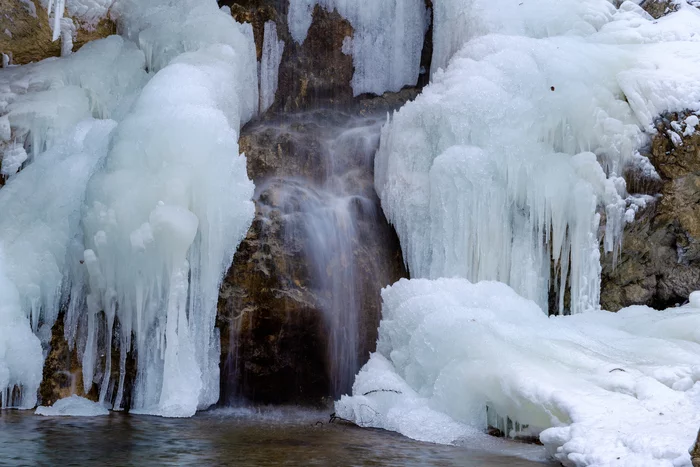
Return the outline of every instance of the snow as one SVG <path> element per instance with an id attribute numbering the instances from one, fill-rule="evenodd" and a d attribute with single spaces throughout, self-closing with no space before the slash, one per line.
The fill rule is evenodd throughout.
<path id="1" fill-rule="evenodd" d="M 654 118 L 662 112 L 697 108 L 700 103 L 700 34 L 700 11 L 686 7 L 656 22 L 637 6 L 625 1 L 618 10 L 606 0 L 528 1 L 514 7 L 507 1 L 435 0 L 435 65 L 431 83 L 418 98 L 392 115 L 385 126 L 375 164 L 375 185 L 388 219 L 396 227 L 412 277 L 432 278 L 458 276 L 474 281 L 497 279 L 547 309 L 549 287 L 559 291 L 558 311 L 576 313 L 599 308 L 600 270 L 599 231 L 602 212 L 605 216 L 603 250 L 614 253 L 619 248 L 627 210 L 625 183 L 619 176 L 628 164 L 640 158 L 637 149 L 648 141 Z M 567 275 L 571 294 L 571 310 L 563 309 Z"/>
<path id="2" fill-rule="evenodd" d="M 0 219 L 0 384 L 3 406 L 33 407 L 43 367 L 42 345 L 45 350 L 60 308 L 65 307 L 65 337 L 81 358 L 86 392 L 94 381 L 99 387 L 99 404 L 113 403 L 118 410 L 123 404 L 126 351 L 132 347 L 139 359 L 132 404 L 133 412 L 186 417 L 218 400 L 220 343 L 214 324 L 219 285 L 253 217 L 253 185 L 246 175 L 245 157 L 238 156 L 238 131 L 258 110 L 258 84 L 251 28 L 237 24 L 212 1 L 143 2 L 123 0 L 112 6 L 125 35 L 92 42 L 68 57 L 0 70 L 0 128 L 3 174 L 11 176 L 0 192 L 3 215 Z M 112 346 L 98 347 L 99 342 L 119 342 L 119 368 L 112 372 Z"/>
<path id="3" fill-rule="evenodd" d="M 61 416 L 90 417 L 108 415 L 109 411 L 100 404 L 78 396 L 72 394 L 72 396 L 58 400 L 51 407 L 41 406 L 36 409 L 35 414 L 45 416 Z"/>
<path id="4" fill-rule="evenodd" d="M 288 15 L 288 25 L 293 39 L 300 44 L 304 42 L 313 19 L 312 14 L 316 5 L 331 11 L 335 10 L 352 25 L 355 34 L 344 42 L 343 53 L 352 54 L 355 71 L 351 83 L 355 96 L 365 93 L 381 94 L 387 91 L 399 91 L 403 86 L 416 84 L 420 70 L 420 61 L 424 38 L 429 22 L 424 0 L 374 0 L 370 2 L 361 2 L 350 0 L 290 0 Z"/>
<path id="5" fill-rule="evenodd" d="M 279 70 L 285 46 L 284 41 L 278 40 L 276 24 L 272 21 L 267 21 L 264 26 L 264 38 L 260 70 L 260 113 L 263 113 L 271 107 L 274 102 L 278 86 Z"/>
<path id="6" fill-rule="evenodd" d="M 700 422 L 700 313 L 697 308 L 681 307 L 660 312 L 641 306 L 626 308 L 617 313 L 595 312 L 548 318 L 533 301 L 524 299 L 503 283 L 483 282 L 473 284 L 464 279 L 402 280 L 381 292 L 384 303 L 377 350 L 357 376 L 352 396 L 344 396 L 336 404 L 337 415 L 363 425 L 393 430 L 419 440 L 444 443 L 467 441 L 487 427 L 487 406 L 492 419 L 505 416 L 516 422 L 521 434 L 537 434 L 549 452 L 566 466 L 690 466 L 689 450 Z"/>

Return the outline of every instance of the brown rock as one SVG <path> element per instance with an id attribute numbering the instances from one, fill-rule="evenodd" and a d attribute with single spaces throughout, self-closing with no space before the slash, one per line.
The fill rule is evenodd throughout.
<path id="1" fill-rule="evenodd" d="M 19 0 L 0 0 L 0 52 L 10 55 L 14 64 L 23 64 L 39 61 L 49 57 L 60 56 L 61 48 L 60 40 L 52 42 L 52 31 L 47 13 L 37 0 L 32 0 L 36 11 L 36 16 Z M 103 19 L 92 29 L 77 23 L 77 37 L 74 41 L 73 51 L 77 51 L 85 43 L 114 34 L 116 30 L 115 24 L 110 19 Z"/>
<path id="2" fill-rule="evenodd" d="M 693 467 L 700 467 L 700 433 L 699 431 L 697 440 L 691 452 L 691 459 Z"/>
<path id="3" fill-rule="evenodd" d="M 233 403 L 240 399 L 261 403 L 288 403 L 317 404 L 331 394 L 333 365 L 329 357 L 329 329 L 324 307 L 330 297 L 317 286 L 317 272 L 308 257 L 308 238 L 303 224 L 290 222 L 288 217 L 301 215 L 295 206 L 322 201 L 315 189 L 326 178 L 330 169 L 320 141 L 324 134 L 318 120 L 332 126 L 339 113 L 322 111 L 313 118 L 304 116 L 245 127 L 241 140 L 241 148 L 245 150 L 248 160 L 249 174 L 255 179 L 258 189 L 255 221 L 234 257 L 234 263 L 222 286 L 217 320 L 222 336 L 222 402 Z M 326 266 L 328 274 L 339 274 L 353 263 L 356 281 L 344 285 L 345 291 L 354 290 L 352 296 L 359 301 L 359 320 L 357 358 L 361 364 L 375 348 L 381 306 L 379 289 L 406 275 L 397 236 L 383 216 L 371 184 L 365 187 L 360 179 L 357 190 L 372 198 L 373 210 L 359 203 L 355 214 L 357 235 L 352 242 L 352 258 L 334 256 Z"/>
<path id="4" fill-rule="evenodd" d="M 691 292 L 700 288 L 700 132 L 689 136 L 683 136 L 678 133 L 678 125 L 682 126 L 680 133 L 685 130 L 683 122 L 687 113 L 664 115 L 657 123 L 657 133 L 652 141 L 649 157 L 662 179 L 645 182 L 632 174 L 627 174 L 628 187 L 656 189 L 657 193 L 647 207 L 638 213 L 635 222 L 626 226 L 619 260 L 614 268 L 611 254 L 604 258 L 602 283 L 601 304 L 603 308 L 613 311 L 634 304 L 643 304 L 659 308 L 664 308 L 685 302 Z M 675 146 L 670 135 L 672 130 L 681 136 L 682 145 Z"/>

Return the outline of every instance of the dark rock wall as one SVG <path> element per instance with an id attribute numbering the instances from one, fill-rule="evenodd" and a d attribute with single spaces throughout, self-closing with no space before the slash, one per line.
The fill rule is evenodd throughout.
<path id="1" fill-rule="evenodd" d="M 36 15 L 32 14 L 26 6 L 19 0 L 0 0 L 0 52 L 11 56 L 14 64 L 24 64 L 38 61 L 50 57 L 60 56 L 61 48 L 60 40 L 52 42 L 52 32 L 47 13 L 37 0 L 32 0 L 35 6 Z M 73 51 L 77 51 L 81 46 L 90 41 L 106 37 L 116 32 L 115 24 L 108 19 L 103 19 L 93 28 L 87 28 L 77 24 L 77 36 L 74 42 Z"/>
<path id="2" fill-rule="evenodd" d="M 646 193 L 652 197 L 645 208 L 638 213 L 635 221 L 626 227 L 617 265 L 613 268 L 613 259 L 609 254 L 603 261 L 601 304 L 604 309 L 616 311 L 623 307 L 635 304 L 642 304 L 662 309 L 686 302 L 690 293 L 700 289 L 700 128 L 692 135 L 684 135 L 686 128 L 684 121 L 690 113 L 676 113 L 663 116 L 656 123 L 657 134 L 653 138 L 648 154 L 661 179 L 651 179 L 631 170 L 625 175 L 631 192 Z M 675 145 L 672 138 L 673 134 L 678 135 Z"/>

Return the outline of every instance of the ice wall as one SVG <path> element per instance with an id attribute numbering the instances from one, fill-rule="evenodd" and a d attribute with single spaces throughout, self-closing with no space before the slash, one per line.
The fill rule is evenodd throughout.
<path id="1" fill-rule="evenodd" d="M 344 396 L 336 405 L 337 415 L 362 425 L 394 430 L 419 440 L 445 443 L 478 440 L 474 432 L 487 430 L 487 411 L 518 422 L 506 435 L 538 435 L 550 453 L 566 466 L 690 466 L 689 446 L 693 443 L 700 420 L 700 308 L 680 307 L 661 312 L 644 307 L 630 307 L 617 313 L 599 312 L 547 318 L 535 303 L 521 297 L 505 284 L 493 282 L 471 283 L 463 279 L 413 280 L 402 280 L 382 292 L 384 303 L 377 351 L 357 376 L 351 396 Z"/>
<path id="2" fill-rule="evenodd" d="M 81 353 L 85 390 L 97 382 L 101 402 L 122 406 L 127 350 L 133 347 L 139 360 L 132 404 L 134 411 L 169 416 L 188 416 L 218 400 L 219 335 L 214 326 L 219 284 L 253 217 L 252 183 L 246 176 L 245 158 L 238 155 L 238 129 L 258 111 L 258 86 L 254 46 L 249 29 L 236 23 L 212 1 L 146 2 L 123 0 L 112 7 L 125 39 L 112 37 L 89 44 L 69 57 L 0 71 L 0 149 L 4 150 L 2 173 L 12 177 L 0 191 L 3 215 L 0 219 L 0 336 L 12 335 L 11 346 L 0 347 L 0 385 L 3 406 L 34 406 L 42 368 L 42 343 L 47 343 L 60 306 L 66 306 L 65 337 Z M 112 368 L 111 344 L 119 341 L 119 368 Z"/>
<path id="3" fill-rule="evenodd" d="M 238 157 L 238 128 L 257 112 L 257 77 L 254 45 L 238 23 L 217 8 L 216 2 L 194 0 L 171 3 L 166 1 L 154 2 L 123 1 L 113 5 L 127 36 L 137 41 L 145 52 L 148 69 L 157 71 L 115 131 L 104 168 L 92 178 L 87 193 L 87 211 L 84 218 L 86 251 L 84 258 L 89 275 L 87 344 L 83 360 L 84 381 L 94 380 L 97 336 L 104 332 L 109 343 L 118 320 L 121 350 L 130 348 L 132 332 L 138 357 L 138 370 L 132 411 L 169 416 L 187 416 L 218 401 L 219 332 L 214 326 L 219 285 L 253 217 L 253 185 L 246 175 L 245 157 Z M 115 406 L 121 404 L 125 355 L 123 350 Z M 108 395 L 109 377 L 101 380 L 101 401 Z M 109 375 L 109 347 L 104 374 Z"/>
<path id="4" fill-rule="evenodd" d="M 94 120 L 93 115 L 98 117 L 117 116 L 145 80 L 143 55 L 133 46 L 116 37 L 87 45 L 68 59 L 50 60 L 27 66 L 0 70 L 0 84 L 3 102 L 0 106 L 0 120 L 4 128 L 0 148 L 4 153 L 2 157 L 2 174 L 11 177 L 0 191 L 0 251 L 1 288 L 0 293 L 0 342 L 7 347 L 0 351 L 0 374 L 9 367 L 9 376 L 0 378 L 0 390 L 4 393 L 0 406 L 32 407 L 35 403 L 43 368 L 42 344 L 46 345 L 61 304 L 76 279 L 82 247 L 80 228 L 81 211 L 88 181 L 106 155 L 110 134 L 116 124 L 111 119 Z"/>
<path id="5" fill-rule="evenodd" d="M 351 84 L 355 95 L 366 93 L 381 94 L 387 91 L 399 91 L 403 86 L 416 84 L 420 70 L 420 61 L 424 38 L 429 22 L 424 0 L 375 0 L 368 2 L 360 2 L 353 0 L 290 0 L 288 16 L 289 29 L 294 40 L 303 44 L 311 24 L 314 7 L 318 5 L 330 11 L 335 10 L 353 26 L 354 34 L 352 38 L 347 38 L 344 44 L 344 53 L 352 54 L 355 70 Z"/>
<path id="6" fill-rule="evenodd" d="M 693 77 L 700 70 L 699 17 L 697 10 L 687 7 L 656 22 L 636 5 L 625 1 L 618 10 L 607 1 L 591 0 L 558 2 L 542 0 L 514 7 L 505 1 L 435 1 L 435 67 L 449 66 L 433 75 L 433 81 L 416 100 L 395 113 L 384 128 L 375 168 L 375 184 L 388 218 L 396 227 L 412 277 L 462 276 L 474 281 L 486 279 L 505 282 L 546 310 L 549 286 L 559 290 L 559 312 L 563 311 L 567 279 L 571 289 L 571 313 L 599 307 L 599 205 L 605 216 L 605 250 L 612 253 L 619 244 L 626 207 L 624 181 L 618 176 L 646 139 L 653 117 L 663 111 L 700 106 L 700 85 Z M 551 263 L 564 272 L 550 278 Z"/>

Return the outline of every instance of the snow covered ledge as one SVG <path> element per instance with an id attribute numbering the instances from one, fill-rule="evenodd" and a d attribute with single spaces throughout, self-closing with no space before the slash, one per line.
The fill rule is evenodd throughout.
<path id="1" fill-rule="evenodd" d="M 351 396 L 344 396 L 336 404 L 337 415 L 361 425 L 397 431 L 415 439 L 442 443 L 469 442 L 475 431 L 487 430 L 487 407 L 528 427 L 528 434 L 538 435 L 551 455 L 567 466 L 690 466 L 690 449 L 700 424 L 700 308 L 689 306 L 659 312 L 642 306 L 626 308 L 617 313 L 595 312 L 563 317 L 547 317 L 535 303 L 521 297 L 505 284 L 493 282 L 471 283 L 464 279 L 402 280 L 382 291 L 384 306 L 377 351 L 358 374 Z"/>

